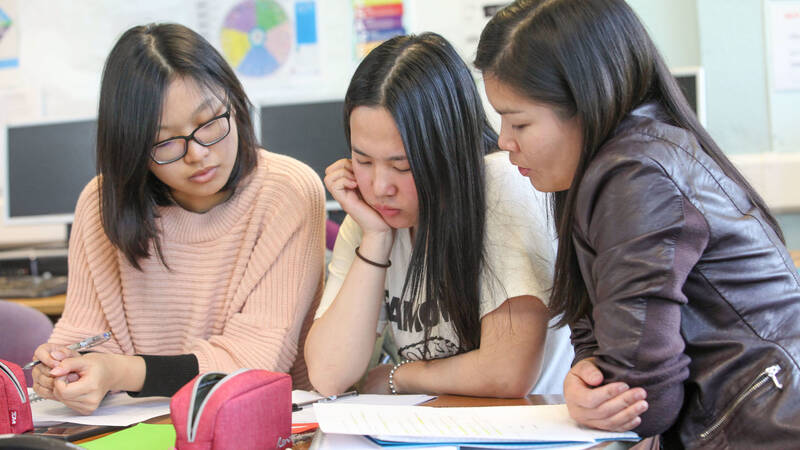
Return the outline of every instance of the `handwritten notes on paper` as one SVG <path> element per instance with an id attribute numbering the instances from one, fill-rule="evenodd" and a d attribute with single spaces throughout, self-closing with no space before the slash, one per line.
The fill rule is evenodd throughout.
<path id="1" fill-rule="evenodd" d="M 391 406 L 336 404 L 316 404 L 314 408 L 320 428 L 326 433 L 369 435 L 380 441 L 403 442 L 461 443 L 504 442 L 533 443 L 546 442 L 561 443 L 593 442 L 614 439 L 639 439 L 635 433 L 614 433 L 580 427 L 570 418 L 565 405 L 515 406 L 460 408 L 439 408 L 408 406 Z"/>

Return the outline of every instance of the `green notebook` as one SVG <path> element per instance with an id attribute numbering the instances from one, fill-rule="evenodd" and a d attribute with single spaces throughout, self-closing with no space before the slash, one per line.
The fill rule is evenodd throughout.
<path id="1" fill-rule="evenodd" d="M 103 450 L 107 449 L 122 450 L 138 450 L 142 449 L 155 450 L 171 450 L 175 447 L 176 435 L 173 425 L 169 424 L 149 424 L 141 423 L 134 426 L 98 439 L 80 445 L 89 450 Z"/>

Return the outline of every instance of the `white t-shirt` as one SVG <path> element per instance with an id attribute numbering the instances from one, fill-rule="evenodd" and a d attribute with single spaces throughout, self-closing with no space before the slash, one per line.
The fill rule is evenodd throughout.
<path id="1" fill-rule="evenodd" d="M 510 162 L 506 152 L 496 152 L 486 156 L 486 196 L 487 204 L 485 248 L 486 264 L 490 270 L 483 269 L 480 286 L 481 299 L 479 309 L 481 318 L 496 309 L 509 298 L 527 295 L 535 296 L 547 304 L 552 284 L 556 241 L 545 195 L 535 190 Z M 397 229 L 389 259 L 393 263 L 387 270 L 385 286 L 384 305 L 378 323 L 377 332 L 381 333 L 387 324 L 391 326 L 394 339 L 401 357 L 411 360 L 423 359 L 424 342 L 423 321 L 431 329 L 427 345 L 431 359 L 455 355 L 459 346 L 452 325 L 440 312 L 430 310 L 437 307 L 432 301 L 419 304 L 418 299 L 401 298 L 413 246 L 409 229 Z M 330 264 L 326 287 L 315 317 L 320 318 L 334 300 L 355 257 L 355 248 L 361 244 L 362 231 L 356 221 L 347 216 L 340 227 Z M 569 369 L 573 356 L 567 326 L 557 329 L 548 329 L 541 374 L 532 392 L 539 394 L 561 394 L 563 379 Z"/>

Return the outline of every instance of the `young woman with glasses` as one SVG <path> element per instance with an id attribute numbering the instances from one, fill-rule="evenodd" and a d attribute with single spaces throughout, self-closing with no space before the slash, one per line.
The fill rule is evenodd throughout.
<path id="1" fill-rule="evenodd" d="M 259 150 L 249 112 L 250 103 L 231 68 L 207 41 L 184 26 L 167 24 L 133 27 L 122 36 L 109 55 L 103 75 L 98 120 L 97 155 L 99 174 L 83 191 L 77 204 L 69 249 L 69 285 L 65 309 L 48 343 L 38 348 L 34 357 L 43 362 L 34 369 L 35 391 L 43 397 L 53 398 L 82 413 L 92 412 L 108 390 L 125 390 L 143 395 L 170 395 L 199 372 L 233 370 L 244 367 L 293 373 L 295 386 L 307 385 L 304 363 L 298 356 L 306 313 L 321 292 L 324 255 L 324 199 L 321 181 L 310 168 L 290 158 Z M 109 330 L 114 338 L 82 357 L 63 346 Z"/>
<path id="2" fill-rule="evenodd" d="M 554 234 L 542 198 L 511 165 L 505 152 L 496 152 L 496 135 L 486 119 L 471 72 L 450 44 L 439 35 L 429 33 L 393 38 L 374 49 L 357 68 L 345 97 L 345 130 L 353 155 L 328 167 L 324 181 L 347 213 L 334 247 L 326 288 L 305 348 L 311 382 L 324 395 L 339 394 L 361 378 L 371 357 L 377 334 L 389 326 L 401 359 L 394 365 L 381 365 L 368 372 L 365 391 L 383 393 L 443 393 L 500 397 L 521 397 L 531 392 L 558 393 L 572 356 L 567 329 L 548 329 L 550 314 L 547 306 L 554 256 Z"/>
<path id="3" fill-rule="evenodd" d="M 610 430 L 633 430 L 643 436 L 661 435 L 664 448 L 799 448 L 800 432 L 800 277 L 787 251 L 780 228 L 763 201 L 700 124 L 638 17 L 624 0 L 518 0 L 496 14 L 481 34 L 475 65 L 483 71 L 487 96 L 503 120 L 498 143 L 538 190 L 553 193 L 559 243 L 551 305 L 571 327 L 577 358 L 564 383 L 565 402 L 573 418 L 583 425 Z"/>

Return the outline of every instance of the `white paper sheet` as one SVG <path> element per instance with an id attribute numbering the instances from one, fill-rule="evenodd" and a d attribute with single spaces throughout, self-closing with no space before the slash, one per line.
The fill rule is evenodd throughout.
<path id="1" fill-rule="evenodd" d="M 93 414 L 85 416 L 81 415 L 59 402 L 52 400 L 39 400 L 31 403 L 34 426 L 45 426 L 65 422 L 90 425 L 128 426 L 155 417 L 169 414 L 169 397 L 132 398 L 125 393 L 116 393 L 106 397 L 98 408 Z"/>
<path id="2" fill-rule="evenodd" d="M 317 432 L 314 437 L 309 450 L 339 450 L 343 449 L 354 450 L 362 450 L 381 449 L 380 445 L 376 444 L 364 436 L 335 434 L 328 434 Z"/>
<path id="3" fill-rule="evenodd" d="M 635 433 L 614 433 L 580 427 L 569 415 L 565 405 L 516 406 L 457 408 L 437 408 L 410 406 L 384 406 L 329 403 L 318 403 L 313 406 L 322 432 L 343 434 L 370 435 L 382 440 L 404 442 L 442 442 L 457 443 L 480 442 L 555 442 L 566 443 L 589 442 L 611 439 L 639 439 Z"/>
<path id="4" fill-rule="evenodd" d="M 318 431 L 315 435 L 309 450 L 368 450 L 386 448 L 375 443 L 366 437 L 360 435 L 326 434 Z M 420 444 L 420 447 L 410 444 L 411 448 L 423 448 L 425 450 L 485 450 L 490 449 L 513 450 L 521 450 L 525 449 L 532 450 L 557 449 L 580 450 L 595 447 L 596 443 L 583 443 L 570 445 L 556 444 L 540 444 L 528 445 L 522 444 L 518 445 L 512 444 L 481 444 L 459 445 L 438 445 Z M 398 448 L 410 448 L 404 446 Z"/>
<path id="5" fill-rule="evenodd" d="M 309 450 L 368 450 L 384 448 L 364 436 L 355 435 L 329 434 L 318 432 L 314 437 Z M 459 446 L 429 446 L 425 445 L 424 450 L 458 450 Z"/>
<path id="6" fill-rule="evenodd" d="M 418 405 L 437 397 L 426 395 L 390 395 L 360 394 L 356 396 L 344 397 L 328 403 L 345 404 L 377 405 L 398 406 Z M 292 414 L 292 423 L 313 423 L 317 422 L 313 407 L 307 406 L 301 410 Z M 292 393 L 292 403 L 296 403 L 320 399 L 322 396 L 315 392 L 304 391 L 295 389 Z"/>

